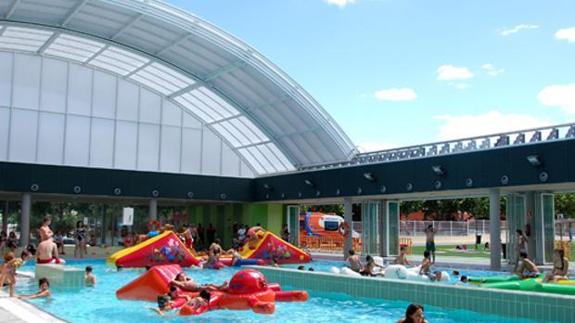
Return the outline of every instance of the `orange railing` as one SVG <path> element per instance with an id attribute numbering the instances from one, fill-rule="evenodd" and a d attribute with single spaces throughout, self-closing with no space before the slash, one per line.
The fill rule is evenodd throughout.
<path id="1" fill-rule="evenodd" d="M 343 237 L 339 236 L 300 236 L 299 246 L 302 248 L 308 249 L 312 251 L 331 252 L 343 252 L 343 247 L 344 241 Z M 358 238 L 353 238 L 353 249 L 359 252 L 361 249 L 361 240 Z"/>

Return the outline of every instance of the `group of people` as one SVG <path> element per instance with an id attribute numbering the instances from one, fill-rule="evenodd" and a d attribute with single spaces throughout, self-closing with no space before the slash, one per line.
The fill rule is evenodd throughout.
<path id="1" fill-rule="evenodd" d="M 518 229 L 516 231 L 516 248 L 517 258 L 514 270 L 514 273 L 523 278 L 533 278 L 540 275 L 541 271 L 538 267 L 528 256 L 528 238 L 522 230 Z M 563 249 L 555 249 L 553 253 L 553 269 L 544 276 L 543 281 L 545 283 L 568 279 L 569 269 L 569 261 L 567 258 Z"/>
<path id="2" fill-rule="evenodd" d="M 8 249 L 13 252 L 18 248 L 19 243 L 19 239 L 17 236 L 15 231 L 11 231 L 8 235 L 6 231 L 1 231 L 0 234 L 0 251 L 3 252 L 7 249 Z"/>
<path id="3" fill-rule="evenodd" d="M 189 277 L 183 272 L 179 272 L 170 283 L 170 288 L 169 292 L 163 295 L 159 295 L 157 298 L 158 308 L 151 308 L 160 315 L 164 315 L 168 312 L 184 305 L 177 306 L 176 301 L 179 299 L 189 306 L 196 308 L 201 306 L 208 305 L 211 298 L 211 292 L 224 290 L 228 288 L 228 281 L 220 285 L 210 284 L 199 284 Z M 191 297 L 183 292 L 194 292 L 199 293 L 197 297 Z"/>

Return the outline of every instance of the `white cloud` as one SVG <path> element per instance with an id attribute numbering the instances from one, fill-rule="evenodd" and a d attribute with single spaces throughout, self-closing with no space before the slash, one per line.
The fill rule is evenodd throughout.
<path id="1" fill-rule="evenodd" d="M 481 67 L 487 74 L 494 77 L 504 72 L 504 69 L 500 68 L 496 68 L 494 65 L 490 64 L 483 64 Z"/>
<path id="2" fill-rule="evenodd" d="M 540 28 L 539 27 L 538 25 L 520 24 L 510 28 L 502 28 L 498 33 L 502 36 L 508 36 L 519 32 L 523 30 L 536 29 Z"/>
<path id="3" fill-rule="evenodd" d="M 324 2 L 329 3 L 327 4 L 338 6 L 336 7 L 342 8 L 346 7 L 348 5 L 353 4 L 357 2 L 357 0 L 324 0 Z"/>
<path id="4" fill-rule="evenodd" d="M 434 119 L 442 121 L 444 123 L 439 127 L 438 140 L 449 140 L 500 133 L 544 126 L 550 124 L 549 120 L 545 120 L 533 116 L 521 114 L 504 114 L 496 110 L 494 110 L 483 114 L 475 115 L 444 115 L 434 116 Z"/>
<path id="5" fill-rule="evenodd" d="M 555 34 L 555 37 L 558 39 L 562 40 L 566 40 L 571 43 L 575 42 L 575 27 L 571 27 L 573 28 L 567 28 L 558 30 Z"/>
<path id="6" fill-rule="evenodd" d="M 374 97 L 379 100 L 384 101 L 412 101 L 417 98 L 417 94 L 413 89 L 409 88 L 392 88 L 388 89 L 385 89 L 374 92 Z"/>
<path id="7" fill-rule="evenodd" d="M 559 107 L 567 113 L 571 114 L 575 113 L 575 83 L 570 84 L 560 85 L 550 85 L 541 90 L 537 96 L 538 99 L 543 105 L 555 107 Z"/>
<path id="8" fill-rule="evenodd" d="M 455 88 L 459 90 L 464 90 L 470 87 L 470 85 L 466 83 L 460 83 L 450 82 L 449 85 L 454 87 Z"/>
<path id="9" fill-rule="evenodd" d="M 368 152 L 380 151 L 381 150 L 386 150 L 398 147 L 398 146 L 393 144 L 380 142 L 361 142 L 357 147 L 359 151 L 363 153 Z"/>
<path id="10" fill-rule="evenodd" d="M 437 70 L 437 79 L 443 81 L 458 80 L 471 79 L 474 75 L 468 68 L 464 67 L 458 67 L 451 65 L 440 65 Z"/>

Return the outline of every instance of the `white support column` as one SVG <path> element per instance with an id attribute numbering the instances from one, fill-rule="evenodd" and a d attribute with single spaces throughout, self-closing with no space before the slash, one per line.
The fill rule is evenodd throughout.
<path id="1" fill-rule="evenodd" d="M 379 208 L 380 209 L 379 216 L 379 237 L 380 235 L 379 244 L 380 257 L 387 257 L 389 254 L 389 235 L 388 230 L 389 226 L 388 219 L 388 211 L 387 204 L 386 200 L 381 200 Z"/>
<path id="2" fill-rule="evenodd" d="M 30 229 L 30 218 L 31 202 L 31 193 L 24 193 L 22 196 L 21 214 L 20 233 L 20 243 L 22 247 L 26 247 L 29 243 Z"/>
<path id="3" fill-rule="evenodd" d="M 490 207 L 489 211 L 490 217 L 490 269 L 497 271 L 501 269 L 501 248 L 500 209 L 500 193 L 498 189 L 492 189 L 489 193 L 489 203 Z"/>
<path id="4" fill-rule="evenodd" d="M 352 202 L 350 198 L 344 198 L 344 219 L 349 225 L 351 233 L 345 238 L 343 251 L 344 255 L 344 258 L 347 258 L 349 250 L 353 250 L 353 225 L 352 206 Z"/>
<path id="5" fill-rule="evenodd" d="M 157 214 L 158 200 L 154 198 L 149 200 L 149 220 L 157 220 Z"/>

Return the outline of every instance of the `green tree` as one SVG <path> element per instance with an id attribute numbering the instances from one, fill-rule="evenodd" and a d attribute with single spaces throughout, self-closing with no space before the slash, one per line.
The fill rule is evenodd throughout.
<path id="1" fill-rule="evenodd" d="M 555 194 L 555 207 L 556 213 L 562 213 L 565 218 L 575 218 L 575 193 L 562 193 L 558 194 Z"/>

